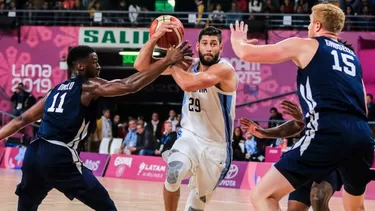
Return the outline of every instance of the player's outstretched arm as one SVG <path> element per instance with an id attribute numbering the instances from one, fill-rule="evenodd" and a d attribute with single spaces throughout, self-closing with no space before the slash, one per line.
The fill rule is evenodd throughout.
<path id="1" fill-rule="evenodd" d="M 224 63 L 218 63 L 209 67 L 207 71 L 194 74 L 183 70 L 175 65 L 171 67 L 171 73 L 176 82 L 184 91 L 189 92 L 214 86 L 219 83 L 226 79 L 230 78 L 234 71 L 230 66 Z"/>
<path id="2" fill-rule="evenodd" d="M 157 42 L 166 32 L 172 32 L 173 28 L 177 28 L 180 26 L 176 23 L 172 22 L 169 23 L 163 22 L 160 26 L 145 44 L 140 51 L 134 64 L 134 68 L 141 72 L 150 70 L 151 63 L 152 64 L 158 61 L 160 59 L 157 59 L 153 58 L 153 52 Z M 163 75 L 167 75 L 171 73 L 167 70 L 166 72 L 163 72 Z"/>
<path id="3" fill-rule="evenodd" d="M 11 136 L 27 125 L 36 121 L 42 118 L 44 107 L 46 97 L 44 97 L 44 98 L 40 100 L 33 106 L 21 115 L 17 117 L 10 121 L 10 122 L 0 129 L 0 141 Z"/>
<path id="4" fill-rule="evenodd" d="M 283 113 L 289 115 L 293 117 L 293 119 L 288 121 L 281 125 L 277 127 L 272 128 L 264 129 L 260 127 L 255 123 L 245 118 L 240 118 L 240 123 L 243 128 L 247 130 L 255 136 L 261 138 L 285 138 L 292 137 L 300 133 L 304 129 L 304 125 L 303 116 L 302 112 L 298 105 L 290 101 L 284 100 L 281 104 L 281 106 L 284 111 Z"/>
<path id="5" fill-rule="evenodd" d="M 275 44 L 265 45 L 254 45 L 258 40 L 248 40 L 247 37 L 248 26 L 241 21 L 240 24 L 237 20 L 234 26 L 230 24 L 231 34 L 231 40 L 232 48 L 236 55 L 242 60 L 249 62 L 266 63 L 271 64 L 280 63 L 289 60 L 293 60 L 298 66 L 298 58 L 303 50 L 304 45 L 306 44 L 305 39 L 296 37 L 291 38 L 287 39 Z"/>
<path id="6" fill-rule="evenodd" d="M 186 41 L 182 45 L 176 48 L 171 48 L 167 51 L 167 55 L 162 59 L 154 63 L 150 66 L 148 71 L 138 72 L 124 79 L 120 80 L 116 80 L 108 81 L 98 78 L 89 79 L 91 84 L 83 85 L 83 92 L 88 92 L 96 96 L 109 97 L 116 96 L 120 96 L 136 92 L 143 88 L 149 84 L 157 78 L 165 69 L 174 64 L 184 59 L 184 57 L 191 57 L 192 55 L 191 46 Z M 95 89 L 92 88 L 93 84 L 96 85 Z"/>

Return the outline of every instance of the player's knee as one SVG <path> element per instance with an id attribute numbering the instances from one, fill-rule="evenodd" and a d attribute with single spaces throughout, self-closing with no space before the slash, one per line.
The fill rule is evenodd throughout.
<path id="1" fill-rule="evenodd" d="M 174 192 L 178 190 L 182 181 L 186 175 L 190 170 L 191 166 L 190 160 L 184 155 L 180 153 L 179 152 L 178 156 L 174 156 L 174 159 L 168 159 L 168 167 L 165 184 L 165 188 L 170 192 Z"/>

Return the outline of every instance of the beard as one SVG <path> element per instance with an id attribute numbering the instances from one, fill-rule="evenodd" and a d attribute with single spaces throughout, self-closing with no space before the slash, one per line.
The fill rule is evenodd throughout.
<path id="1" fill-rule="evenodd" d="M 208 60 L 205 59 L 203 54 L 200 51 L 199 53 L 199 58 L 201 63 L 206 66 L 211 66 L 217 63 L 219 58 L 219 54 L 213 55 L 211 53 L 212 59 Z"/>

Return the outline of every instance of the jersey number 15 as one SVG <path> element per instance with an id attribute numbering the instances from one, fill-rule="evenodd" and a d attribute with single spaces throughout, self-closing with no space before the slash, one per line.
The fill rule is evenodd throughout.
<path id="1" fill-rule="evenodd" d="M 354 57 L 348 54 L 343 53 L 339 52 L 336 50 L 332 50 L 331 53 L 332 54 L 334 58 L 334 62 L 333 69 L 341 72 L 343 71 L 347 74 L 354 77 L 356 76 L 356 67 L 353 63 L 354 59 Z M 340 61 L 339 55 L 341 56 L 341 60 L 343 61 Z M 342 64 L 343 62 L 343 66 Z"/>

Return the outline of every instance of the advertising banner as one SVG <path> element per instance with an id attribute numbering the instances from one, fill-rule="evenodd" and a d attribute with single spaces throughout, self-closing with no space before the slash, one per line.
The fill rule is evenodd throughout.
<path id="1" fill-rule="evenodd" d="M 88 45 L 92 47 L 105 48 L 142 48 L 144 44 L 148 41 L 149 37 L 149 28 L 124 28 L 102 27 L 79 27 L 79 45 Z"/>
<path id="2" fill-rule="evenodd" d="M 14 169 L 21 169 L 23 163 L 23 159 L 26 151 L 26 148 L 16 148 L 6 147 L 5 150 L 2 161 L 1 162 L 1 168 Z"/>
<path id="3" fill-rule="evenodd" d="M 219 187 L 227 188 L 231 188 L 240 189 L 241 187 L 242 182 L 247 169 L 248 163 L 249 162 L 243 162 L 233 161 L 229 170 L 225 178 L 220 182 Z M 189 179 L 186 179 L 182 181 L 182 184 L 187 184 L 189 183 Z"/>
<path id="4" fill-rule="evenodd" d="M 2 161 L 5 150 L 5 147 L 0 146 L 0 164 L 1 162 Z"/>
<path id="5" fill-rule="evenodd" d="M 60 61 L 67 55 L 68 47 L 76 45 L 78 36 L 78 27 L 55 27 L 33 26 L 23 26 L 21 29 L 21 41 L 19 44 L 16 31 L 9 34 L 2 34 L 0 45 L 0 110 L 9 112 L 12 108 L 12 104 L 10 99 L 19 83 L 23 83 L 27 92 L 30 92 L 36 98 L 43 96 L 52 88 L 56 85 L 67 79 L 67 71 L 59 68 Z"/>
<path id="6" fill-rule="evenodd" d="M 167 166 L 165 162 L 162 158 L 158 157 L 146 156 L 140 156 L 118 155 L 112 155 L 105 175 L 107 177 L 115 177 L 119 178 L 140 180 L 153 181 L 158 181 L 163 182 L 166 176 Z"/>
<path id="7" fill-rule="evenodd" d="M 91 170 L 95 176 L 103 176 L 108 162 L 110 157 L 111 156 L 106 154 L 92 153 L 86 152 L 82 152 L 81 154 L 80 152 L 80 157 L 84 165 Z"/>

